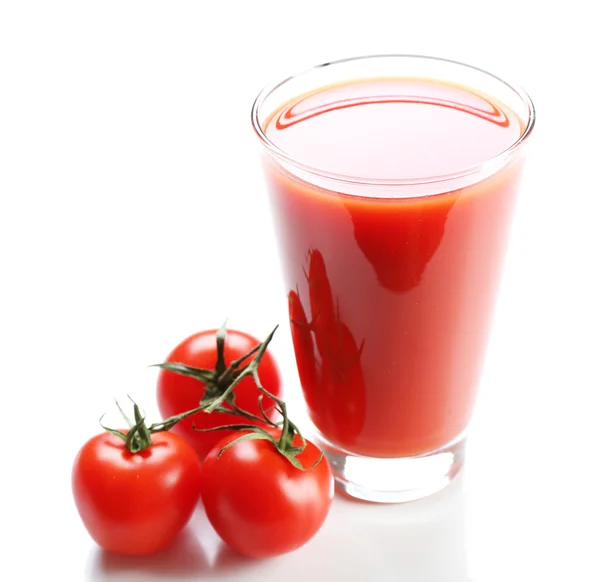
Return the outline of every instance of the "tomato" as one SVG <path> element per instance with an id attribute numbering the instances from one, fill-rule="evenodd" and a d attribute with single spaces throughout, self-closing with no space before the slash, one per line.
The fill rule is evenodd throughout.
<path id="1" fill-rule="evenodd" d="M 198 407 L 205 391 L 205 385 L 199 380 L 161 369 L 159 373 L 157 385 L 157 397 L 159 409 L 164 418 L 173 416 Z M 172 430 L 181 436 L 194 448 L 201 460 L 229 431 L 219 431 L 204 433 L 195 431 L 193 427 L 204 429 L 229 424 L 238 424 L 241 417 L 218 412 L 208 413 L 200 412 L 179 422 Z M 197 368 L 214 369 L 217 363 L 216 330 L 198 332 L 182 341 L 169 355 L 166 361 L 179 363 Z M 260 343 L 256 338 L 244 332 L 228 329 L 224 346 L 224 359 L 227 366 L 233 361 L 243 356 Z M 278 397 L 281 395 L 281 381 L 277 364 L 270 352 L 266 351 L 260 363 L 258 371 L 262 384 L 266 390 Z M 240 408 L 260 417 L 258 398 L 260 394 L 252 378 L 246 377 L 234 389 L 237 404 Z M 270 408 L 275 403 L 266 397 L 263 402 L 264 409 Z"/>
<path id="2" fill-rule="evenodd" d="M 244 440 L 236 443 L 219 454 L 223 448 L 240 436 L 240 433 L 226 436 L 206 457 L 203 469 L 202 498 L 207 516 L 215 530 L 225 542 L 242 554 L 252 557 L 261 558 L 277 555 L 291 551 L 303 545 L 317 533 L 326 518 L 332 502 L 334 487 L 331 469 L 325 457 L 314 466 L 321 452 L 307 440 L 307 447 L 296 457 L 307 470 L 303 471 L 295 467 L 279 453 L 272 442 L 265 440 Z M 293 442 L 294 446 L 301 446 L 301 438 L 295 434 Z"/>
<path id="3" fill-rule="evenodd" d="M 107 432 L 93 437 L 80 450 L 74 463 L 72 474 L 72 486 L 76 506 L 84 524 L 93 539 L 104 549 L 120 554 L 139 555 L 154 553 L 172 542 L 189 520 L 199 500 L 201 479 L 201 464 L 194 450 L 181 438 L 168 432 L 162 432 L 151 435 L 152 445 L 136 453 L 129 452 L 120 438 Z"/>

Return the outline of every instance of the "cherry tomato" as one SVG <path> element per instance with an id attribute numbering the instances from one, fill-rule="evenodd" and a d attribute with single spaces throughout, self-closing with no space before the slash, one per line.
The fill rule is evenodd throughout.
<path id="1" fill-rule="evenodd" d="M 141 555 L 153 553 L 168 545 L 184 527 L 190 518 L 199 500 L 201 479 L 201 464 L 194 450 L 181 438 L 168 432 L 152 434 L 152 444 L 147 448 L 136 453 L 129 452 L 122 440 L 112 434 L 105 433 L 95 436 L 84 445 L 77 455 L 72 472 L 72 486 L 76 505 L 83 522 L 91 536 L 103 549 L 120 554 Z"/>
<path id="2" fill-rule="evenodd" d="M 242 554 L 251 557 L 261 558 L 278 555 L 299 548 L 314 536 L 322 525 L 330 509 L 334 491 L 334 487 L 331 469 L 325 457 L 314 466 L 321 452 L 308 440 L 305 450 L 297 456 L 305 471 L 298 469 L 279 453 L 272 442 L 265 440 L 249 440 L 239 441 L 223 451 L 220 457 L 218 452 L 241 435 L 237 433 L 226 437 L 207 455 L 203 469 L 202 498 L 207 516 L 215 530 L 225 542 Z M 292 443 L 298 447 L 302 441 L 296 434 Z"/>
<path id="3" fill-rule="evenodd" d="M 157 397 L 159 409 L 164 419 L 198 407 L 205 392 L 205 385 L 199 380 L 161 369 L 159 373 L 157 385 Z M 201 460 L 229 431 L 219 431 L 204 433 L 195 431 L 193 426 L 202 429 L 248 421 L 237 416 L 214 412 L 209 414 L 201 412 L 179 422 L 171 431 L 186 439 L 189 444 L 193 446 Z M 175 362 L 198 368 L 214 369 L 217 361 L 216 336 L 217 330 L 200 331 L 182 341 L 167 357 L 167 362 Z M 243 356 L 261 342 L 245 332 L 228 329 L 224 347 L 224 359 L 227 366 L 233 361 Z M 272 354 L 267 349 L 260 363 L 258 370 L 264 388 L 279 398 L 281 394 L 281 381 L 278 368 Z M 260 417 L 258 398 L 260 394 L 252 378 L 245 378 L 234 388 L 238 407 Z M 269 408 L 275 403 L 265 397 L 263 403 L 265 409 Z"/>

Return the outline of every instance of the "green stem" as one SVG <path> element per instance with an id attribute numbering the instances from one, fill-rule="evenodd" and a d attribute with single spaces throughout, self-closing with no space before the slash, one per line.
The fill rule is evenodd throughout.
<path id="1" fill-rule="evenodd" d="M 151 435 L 151 430 L 146 426 L 144 417 L 141 413 L 137 404 L 134 402 L 134 415 L 135 423 L 132 425 L 130 420 L 117 402 L 118 409 L 130 426 L 128 432 L 126 433 L 107 427 L 102 424 L 102 417 L 100 421 L 101 426 L 108 432 L 124 441 L 124 445 L 127 450 L 132 453 L 137 453 L 151 446 L 152 442 Z"/>
<path id="2" fill-rule="evenodd" d="M 202 412 L 209 413 L 215 412 L 235 415 L 250 422 L 260 424 L 237 424 L 220 426 L 207 429 L 198 429 L 193 425 L 193 429 L 199 432 L 210 432 L 218 430 L 242 430 L 247 432 L 231 442 L 219 452 L 219 456 L 227 448 L 242 440 L 262 439 L 270 441 L 277 450 L 295 467 L 303 471 L 307 470 L 297 458 L 305 449 L 307 442 L 296 425 L 289 419 L 286 402 L 263 387 L 258 371 L 259 365 L 278 327 L 274 328 L 263 342 L 225 367 L 224 348 L 226 330 L 225 322 L 217 332 L 217 362 L 214 371 L 199 369 L 176 363 L 166 363 L 159 366 L 183 375 L 193 377 L 205 383 L 206 387 L 204 397 L 198 407 L 153 424 L 147 429 L 143 423 L 139 424 L 138 411 L 134 428 L 134 435 L 141 433 L 142 440 L 154 433 L 168 430 L 183 419 Z M 246 377 L 252 378 L 259 392 L 258 405 L 261 417 L 240 408 L 235 401 L 235 388 Z M 282 420 L 277 422 L 270 419 L 268 413 L 273 407 L 280 413 Z M 273 435 L 262 427 L 265 423 L 271 427 L 280 430 L 279 436 Z M 266 410 L 263 405 L 264 397 L 271 399 L 275 404 Z M 293 445 L 297 434 L 300 440 L 300 446 Z M 244 366 L 244 361 L 253 356 L 252 360 Z M 323 455 L 313 464 L 313 468 L 319 463 Z M 126 436 L 118 433 L 121 438 Z"/>
<path id="3" fill-rule="evenodd" d="M 230 366 L 219 376 L 217 377 L 216 384 L 220 386 L 226 386 L 230 381 L 234 375 L 241 363 L 254 354 L 260 349 L 260 344 L 253 348 L 248 352 L 239 358 L 231 362 Z"/>
<path id="4" fill-rule="evenodd" d="M 223 393 L 216 397 L 212 401 L 205 409 L 206 412 L 211 412 L 214 410 L 229 398 L 235 388 L 245 377 L 250 376 L 257 378 L 256 371 L 265 352 L 278 326 L 276 326 L 267 337 L 263 343 L 259 346 L 255 356 L 247 366 L 241 370 L 239 374 Z"/>
<path id="5" fill-rule="evenodd" d="M 289 434 L 290 422 L 287 413 L 287 407 L 285 403 L 280 404 L 282 410 L 283 420 L 283 424 L 279 441 L 278 446 L 281 450 L 285 450 L 292 444 L 293 434 L 291 439 Z"/>
<path id="6" fill-rule="evenodd" d="M 226 319 L 221 326 L 217 331 L 216 335 L 217 353 L 217 361 L 215 367 L 215 373 L 216 377 L 220 376 L 226 371 L 227 367 L 225 363 L 224 352 L 224 348 L 226 337 L 227 331 L 226 327 L 227 323 Z"/>

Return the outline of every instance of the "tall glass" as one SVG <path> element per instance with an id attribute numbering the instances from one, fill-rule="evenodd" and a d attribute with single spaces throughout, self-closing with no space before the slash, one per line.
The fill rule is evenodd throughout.
<path id="1" fill-rule="evenodd" d="M 445 486 L 463 464 L 466 432 L 476 399 L 526 146 L 534 124 L 534 107 L 527 94 L 485 71 L 456 62 L 422 56 L 388 55 L 343 60 L 322 65 L 263 89 L 252 108 L 253 127 L 261 143 L 266 180 L 271 199 L 289 305 L 290 325 L 301 386 L 317 439 L 333 467 L 338 485 L 352 497 L 390 503 L 423 497 Z"/>

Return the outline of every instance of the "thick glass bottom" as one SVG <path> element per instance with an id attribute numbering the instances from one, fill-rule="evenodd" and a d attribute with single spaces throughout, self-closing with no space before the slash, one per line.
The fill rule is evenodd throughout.
<path id="1" fill-rule="evenodd" d="M 414 457 L 392 458 L 378 458 L 356 455 L 335 446 L 317 432 L 312 436 L 324 452 L 331 465 L 338 489 L 351 497 L 367 501 L 383 503 L 394 503 L 405 502 L 422 498 L 432 494 L 444 488 L 461 469 L 464 459 L 466 437 L 462 436 L 436 450 Z"/>

